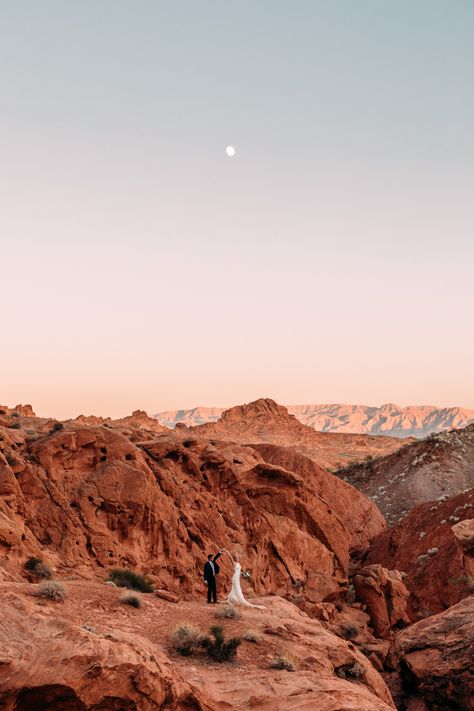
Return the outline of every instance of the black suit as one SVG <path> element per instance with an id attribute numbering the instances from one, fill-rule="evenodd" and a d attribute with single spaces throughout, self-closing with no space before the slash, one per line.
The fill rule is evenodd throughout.
<path id="1" fill-rule="evenodd" d="M 210 560 L 207 561 L 204 566 L 204 581 L 208 584 L 207 602 L 210 603 L 212 602 L 217 603 L 216 579 L 216 575 L 219 574 L 219 567 L 216 561 L 222 555 L 219 551 L 212 559 L 212 566 Z"/>

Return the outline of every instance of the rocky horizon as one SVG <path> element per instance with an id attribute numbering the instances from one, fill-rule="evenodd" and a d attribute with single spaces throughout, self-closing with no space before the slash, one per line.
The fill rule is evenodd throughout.
<path id="1" fill-rule="evenodd" d="M 301 422 L 320 432 L 332 432 L 423 438 L 431 434 L 454 428 L 459 429 L 474 422 L 474 410 L 460 407 L 442 407 L 425 405 L 401 407 L 390 402 L 379 406 L 337 404 L 326 404 L 288 405 L 287 410 Z M 228 408 L 214 407 L 195 407 L 188 409 L 170 410 L 155 414 L 154 418 L 163 425 L 172 429 L 179 423 L 192 427 L 217 421 Z"/>

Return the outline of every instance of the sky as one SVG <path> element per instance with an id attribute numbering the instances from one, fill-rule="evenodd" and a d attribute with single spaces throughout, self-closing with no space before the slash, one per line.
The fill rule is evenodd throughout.
<path id="1" fill-rule="evenodd" d="M 474 4 L 469 0 L 238 0 L 100 0 L 1 0 L 0 9 L 0 282 L 1 286 L 0 403 L 8 405 L 30 402 L 38 414 L 63 418 L 84 414 L 120 416 L 139 408 L 151 412 L 202 405 L 230 406 L 265 396 L 284 404 L 341 402 L 377 405 L 387 402 L 474 407 L 474 274 L 474 44 Z M 226 156 L 226 145 L 235 145 L 235 157 Z"/>

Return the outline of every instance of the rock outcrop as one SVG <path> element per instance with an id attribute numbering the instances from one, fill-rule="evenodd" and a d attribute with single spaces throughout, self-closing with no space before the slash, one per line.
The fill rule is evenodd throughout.
<path id="1" fill-rule="evenodd" d="M 472 519 L 474 508 L 474 490 L 453 497 L 445 501 L 429 502 L 416 507 L 397 525 L 375 537 L 372 542 L 365 562 L 372 563 L 380 563 L 388 568 L 398 570 L 406 573 L 404 581 L 410 592 L 408 612 L 413 621 L 442 611 L 470 594 L 466 571 L 459 546 L 456 542 L 453 525 L 466 519 Z"/>
<path id="2" fill-rule="evenodd" d="M 474 519 L 470 518 L 455 524 L 452 529 L 458 548 L 461 554 L 461 558 L 466 574 L 466 582 L 467 586 L 470 590 L 474 590 Z"/>
<path id="3" fill-rule="evenodd" d="M 245 444 L 264 443 L 291 447 L 301 454 L 310 458 L 324 468 L 337 468 L 351 461 L 360 461 L 369 457 L 380 456 L 396 451 L 405 444 L 404 440 L 387 437 L 349 434 L 316 432 L 313 428 L 303 424 L 284 407 L 269 399 L 265 398 L 245 405 L 237 406 L 223 412 L 219 420 L 198 426 L 192 430 L 197 435 Z"/>
<path id="4" fill-rule="evenodd" d="M 395 525 L 403 519 L 407 512 L 422 503 L 441 501 L 464 492 L 474 487 L 474 424 L 463 429 L 440 433 L 418 442 L 407 444 L 396 452 L 380 458 L 352 465 L 337 472 L 339 476 L 362 492 L 377 504 L 390 525 Z"/>
<path id="5" fill-rule="evenodd" d="M 430 617 L 415 624 L 398 634 L 391 651 L 391 665 L 398 670 L 401 681 L 401 689 L 400 708 L 413 709 L 420 711 L 445 711 L 449 709 L 468 711 L 473 708 L 474 688 L 474 596 L 470 596 L 441 614 Z"/>
<path id="6" fill-rule="evenodd" d="M 409 593 L 404 583 L 400 572 L 395 570 L 390 571 L 375 563 L 359 569 L 353 580 L 356 598 L 364 604 L 370 617 L 373 630 L 377 636 L 385 638 L 393 628 L 403 626 L 410 623 L 407 613 L 407 604 Z"/>
<path id="7" fill-rule="evenodd" d="M 353 645 L 328 632 L 317 620 L 313 620 L 289 603 L 276 596 L 260 599 L 266 610 L 243 609 L 241 618 L 225 620 L 225 634 L 243 638 L 250 628 L 258 637 L 258 643 L 243 641 L 235 661 L 230 667 L 209 663 L 203 652 L 192 659 L 180 657 L 169 645 L 170 634 L 176 625 L 190 619 L 204 633 L 216 622 L 213 608 L 194 602 L 169 603 L 152 595 L 141 595 L 141 607 L 137 610 L 121 604 L 122 590 L 93 582 L 65 582 L 69 593 L 63 603 L 44 602 L 32 596 L 28 584 L 0 585 L 0 707 L 8 711 L 116 711 L 121 708 L 130 711 L 169 709 L 173 711 L 242 711 L 252 708 L 268 711 L 307 711 L 392 711 L 394 706 L 384 681 L 365 656 Z M 277 655 L 286 655 L 295 672 L 271 668 L 272 662 Z"/>
<path id="8" fill-rule="evenodd" d="M 288 412 L 296 417 L 301 422 L 320 432 L 334 432 L 359 434 L 382 435 L 393 437 L 411 437 L 424 438 L 433 433 L 455 428 L 462 428 L 474 422 L 474 410 L 457 407 L 440 408 L 433 406 L 415 406 L 401 407 L 391 402 L 378 407 L 374 406 L 335 404 L 314 404 L 287 406 Z M 187 410 L 174 410 L 160 413 L 154 416 L 163 425 L 173 428 L 179 423 L 191 426 L 218 421 L 225 408 L 211 407 L 213 408 L 198 407 Z"/>
<path id="9" fill-rule="evenodd" d="M 338 489 L 348 498 L 352 490 L 321 470 L 308 468 L 303 477 L 291 469 L 292 459 L 287 460 L 288 468 L 269 462 L 254 448 L 188 436 L 187 431 L 163 434 L 108 425 L 80 426 L 69 423 L 61 429 L 30 437 L 21 430 L 0 430 L 0 492 L 2 496 L 1 536 L 2 576 L 17 576 L 27 556 L 42 555 L 53 568 L 78 571 L 85 576 L 117 566 L 132 567 L 154 575 L 158 586 L 178 595 L 192 595 L 202 591 L 201 566 L 206 553 L 224 545 L 230 550 L 241 553 L 250 572 L 249 589 L 258 595 L 269 589 L 290 599 L 305 593 L 312 602 L 336 598 L 347 584 L 349 550 L 356 528 L 349 532 L 342 522 L 343 507 L 338 500 Z M 355 492 L 351 518 L 361 526 L 373 509 L 372 532 L 384 522 L 372 505 Z M 223 564 L 222 578 L 228 583 L 231 573 L 230 564 Z M 140 433 L 147 436 L 140 442 L 136 440 Z M 329 480 L 323 487 L 321 480 L 325 477 Z"/>
<path id="10" fill-rule="evenodd" d="M 281 466 L 288 470 L 297 472 L 306 481 L 311 482 L 320 497 L 328 503 L 331 509 L 343 523 L 350 536 L 350 548 L 352 555 L 367 549 L 369 542 L 387 527 L 383 516 L 377 506 L 356 489 L 321 467 L 311 459 L 300 454 L 292 448 L 266 444 L 256 444 L 251 447 L 259 452 L 265 461 Z M 346 515 L 349 510 L 351 515 Z"/>

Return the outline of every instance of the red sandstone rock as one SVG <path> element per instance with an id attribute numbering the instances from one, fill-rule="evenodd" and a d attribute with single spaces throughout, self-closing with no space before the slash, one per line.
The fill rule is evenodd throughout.
<path id="1" fill-rule="evenodd" d="M 457 544 L 453 529 L 454 524 L 472 518 L 474 503 L 474 489 L 442 502 L 438 501 L 429 502 L 416 507 L 395 527 L 382 533 L 373 540 L 367 558 L 367 563 L 379 563 L 388 568 L 406 572 L 405 583 L 410 592 L 408 612 L 413 621 L 441 611 L 456 603 L 471 592 L 468 582 L 460 548 Z"/>
<path id="2" fill-rule="evenodd" d="M 467 577 L 467 585 L 471 590 L 474 589 L 474 519 L 468 519 L 455 524 L 452 529 L 458 548 L 461 553 L 462 561 Z"/>
<path id="3" fill-rule="evenodd" d="M 159 587 L 181 595 L 203 594 L 202 567 L 206 554 L 223 545 L 242 556 L 244 566 L 251 571 L 250 580 L 243 584 L 248 594 L 260 594 L 270 589 L 291 598 L 302 592 L 314 603 L 339 594 L 346 584 L 350 537 L 340 518 L 316 489 L 319 476 L 303 478 L 293 471 L 267 462 L 253 449 L 227 443 L 216 444 L 180 433 L 158 434 L 137 444 L 111 426 L 75 426 L 69 422 L 64 429 L 28 440 L 18 431 L 3 430 L 0 491 L 3 496 L 0 534 L 6 543 L 0 550 L 4 558 L 3 575 L 18 575 L 27 556 L 42 555 L 56 568 L 76 571 L 85 576 L 120 565 L 155 575 Z M 230 587 L 231 564 L 224 558 L 219 588 Z"/>
<path id="4" fill-rule="evenodd" d="M 393 627 L 408 624 L 410 620 L 407 615 L 407 604 L 409 593 L 399 572 L 395 570 L 390 571 L 377 564 L 373 564 L 360 569 L 353 579 L 357 599 L 361 600 L 366 606 L 367 611 L 370 616 L 372 626 L 376 635 L 385 638 Z"/>
<path id="5" fill-rule="evenodd" d="M 398 670 L 401 677 L 401 689 L 403 708 L 417 708 L 423 711 L 445 711 L 449 709 L 471 710 L 474 696 L 474 597 L 472 595 L 444 612 L 421 621 L 404 630 L 397 635 L 391 653 L 391 663 Z"/>
<path id="6" fill-rule="evenodd" d="M 289 414 L 286 408 L 267 398 L 263 398 L 251 403 L 231 408 L 223 412 L 219 420 L 190 428 L 197 436 L 213 438 L 246 444 L 265 443 L 294 448 L 299 453 L 314 460 L 319 465 L 325 467 L 338 467 L 350 461 L 362 460 L 369 456 L 379 456 L 396 451 L 405 444 L 404 440 L 389 437 L 351 434 L 317 432 L 313 428 L 303 424 L 293 415 Z"/>
<path id="7" fill-rule="evenodd" d="M 370 540 L 387 528 L 379 508 L 356 489 L 321 467 L 308 457 L 303 456 L 291 448 L 265 444 L 256 444 L 251 447 L 258 451 L 266 461 L 296 472 L 306 481 L 310 481 L 320 497 L 328 503 L 331 509 L 343 523 L 350 536 L 350 544 L 351 552 L 366 550 Z"/>
<path id="8" fill-rule="evenodd" d="M 172 603 L 179 603 L 180 599 L 177 595 L 166 590 L 160 589 L 155 589 L 155 595 L 160 598 Z"/>
<path id="9" fill-rule="evenodd" d="M 235 662 L 230 666 L 212 665 L 202 653 L 196 658 L 184 659 L 169 649 L 169 636 L 176 624 L 190 619 L 204 632 L 215 622 L 215 609 L 192 601 L 169 605 L 153 595 L 142 595 L 142 607 L 137 611 L 120 603 L 122 590 L 91 582 L 66 581 L 69 593 L 64 603 L 43 602 L 30 595 L 28 584 L 0 585 L 0 706 L 7 711 L 48 708 L 102 711 L 169 708 L 173 711 L 244 711 L 250 708 L 273 711 L 390 711 L 394 708 L 385 683 L 367 659 L 351 644 L 335 636 L 287 602 L 277 597 L 263 598 L 264 610 L 245 609 L 239 619 L 226 621 L 226 634 L 242 637 L 248 629 L 256 630 L 262 640 L 257 644 L 243 641 Z M 271 660 L 282 651 L 294 658 L 297 669 L 294 673 L 269 668 Z M 282 630 L 278 635 L 265 633 L 267 627 Z M 59 706 L 58 695 L 63 698 L 64 707 Z"/>
<path id="10" fill-rule="evenodd" d="M 207 693 L 194 690 L 182 678 L 176 668 L 172 668 L 164 652 L 141 635 L 139 628 L 133 633 L 120 630 L 116 624 L 109 631 L 99 633 L 75 624 L 62 616 L 60 609 L 40 606 L 27 597 L 3 590 L 0 629 L 0 707 L 6 711 L 20 711 L 46 709 L 70 709 L 76 711 L 126 709 L 154 710 L 166 707 L 173 711 L 192 709 L 199 711 L 211 711 L 216 707 L 207 703 Z"/>

